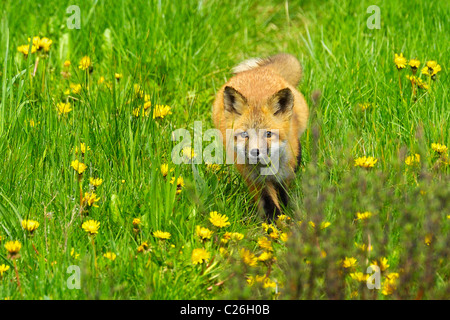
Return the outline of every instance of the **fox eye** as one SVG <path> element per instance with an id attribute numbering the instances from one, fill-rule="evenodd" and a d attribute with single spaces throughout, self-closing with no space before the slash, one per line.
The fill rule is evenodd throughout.
<path id="1" fill-rule="evenodd" d="M 266 131 L 266 136 L 267 138 L 271 138 L 272 134 L 272 132 L 270 131 Z"/>
<path id="2" fill-rule="evenodd" d="M 239 134 L 241 135 L 240 136 L 243 138 L 248 138 L 248 133 L 247 132 L 243 132 Z"/>

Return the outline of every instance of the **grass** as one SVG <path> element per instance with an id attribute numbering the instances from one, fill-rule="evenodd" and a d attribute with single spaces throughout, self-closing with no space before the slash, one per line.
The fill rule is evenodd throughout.
<path id="1" fill-rule="evenodd" d="M 80 1 L 81 29 L 68 29 L 66 8 L 72 3 L 57 1 L 2 1 L 0 60 L 1 82 L 0 129 L 0 263 L 10 267 L 0 279 L 0 299 L 156 299 L 279 298 L 347 299 L 448 298 L 449 266 L 449 178 L 448 151 L 440 155 L 431 148 L 432 142 L 449 145 L 450 121 L 447 67 L 449 56 L 448 5 L 442 1 L 317 2 L 265 1 L 119 1 Z M 172 165 L 170 152 L 177 143 L 170 138 L 176 128 L 185 128 L 193 132 L 194 121 L 202 121 L 203 132 L 212 127 L 211 108 L 215 93 L 230 75 L 230 68 L 245 58 L 274 54 L 282 51 L 292 53 L 300 59 L 305 71 L 299 89 L 305 95 L 311 111 L 310 125 L 301 139 L 304 153 L 302 168 L 291 190 L 294 202 L 288 211 L 289 221 L 279 222 L 275 233 L 267 234 L 240 176 L 232 166 L 222 166 L 218 172 L 205 165 Z M 421 69 L 426 61 L 436 60 L 443 68 L 428 90 L 417 89 L 416 96 L 405 76 L 411 74 L 409 67 L 399 72 L 393 62 L 395 52 L 421 61 Z M 390 268 L 382 271 L 382 290 L 369 290 L 364 283 L 353 279 L 350 273 L 365 272 L 371 262 L 386 257 Z M 258 256 L 264 251 L 257 242 L 267 236 L 275 257 L 253 267 L 243 262 L 240 253 L 243 247 Z M 26 57 L 16 49 L 34 36 L 47 37 L 53 41 L 48 54 L 36 53 Z M 89 177 L 104 179 L 96 190 L 98 207 L 80 206 L 80 194 L 90 191 Z M 381 29 L 368 29 L 366 8 L 378 4 L 381 14 Z M 132 111 L 143 106 L 145 99 L 135 92 L 136 83 L 151 101 L 150 115 L 135 117 Z M 373 169 L 354 168 L 354 158 L 366 155 L 379 159 Z M 209 220 L 211 210 L 227 215 L 230 225 L 224 228 L 214 227 Z M 190 257 L 195 248 L 204 248 L 210 253 L 209 261 L 194 265 Z M 22 243 L 20 255 L 11 260 L 4 246 L 11 239 Z M 80 227 L 89 218 L 100 222 L 99 233 L 91 237 Z M 69 289 L 73 273 L 68 271 L 68 266 L 80 267 L 80 289 Z M 195 232 L 197 224 L 215 231 L 211 239 L 200 241 Z M 156 105 L 170 105 L 172 114 L 153 120 Z M 22 228 L 21 220 L 34 219 L 41 225 L 32 234 Z M 92 73 L 77 68 L 82 56 L 89 56 L 93 63 Z M 410 167 L 403 163 L 407 156 L 417 153 L 421 155 L 420 166 Z M 76 158 L 88 166 L 80 177 L 70 165 Z M 226 231 L 244 234 L 243 240 L 220 241 Z M 58 116 L 57 103 L 70 101 L 72 112 Z M 160 240 L 152 235 L 157 229 L 171 233 L 170 240 Z M 185 180 L 180 194 L 170 180 L 180 176 Z M 356 222 L 356 212 L 372 211 L 370 219 Z M 346 269 L 341 264 L 345 258 L 355 257 L 357 264 Z M 160 170 L 162 163 L 174 169 L 164 178 Z M 82 84 L 80 93 L 68 92 L 71 84 Z M 83 143 L 91 148 L 83 154 L 74 150 Z M 360 250 L 354 243 L 374 246 L 372 251 Z M 102 255 L 113 251 L 117 256 L 113 262 Z M 138 229 L 131 224 L 135 217 L 142 219 Z M 398 273 L 399 279 L 390 283 L 389 275 Z M 283 232 L 289 235 L 287 243 L 279 239 Z M 141 252 L 137 251 L 144 241 L 149 245 Z M 324 229 L 319 227 L 324 221 L 332 223 Z M 71 67 L 63 67 L 65 60 L 71 61 Z M 123 74 L 119 81 L 114 78 L 115 73 Z M 403 86 L 400 92 L 398 72 Z M 71 73 L 66 79 L 60 72 Z M 249 287 L 247 279 L 256 280 Z"/>

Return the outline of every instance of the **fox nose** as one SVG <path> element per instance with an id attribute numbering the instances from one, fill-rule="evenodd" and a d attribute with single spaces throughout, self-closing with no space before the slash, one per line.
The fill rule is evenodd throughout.
<path id="1" fill-rule="evenodd" d="M 255 149 L 257 148 L 250 150 L 250 155 L 254 157 L 258 157 L 260 153 L 259 149 Z"/>

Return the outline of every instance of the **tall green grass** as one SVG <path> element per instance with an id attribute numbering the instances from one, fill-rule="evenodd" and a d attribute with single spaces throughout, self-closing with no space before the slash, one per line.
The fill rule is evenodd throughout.
<path id="1" fill-rule="evenodd" d="M 183 299 L 246 298 L 414 298 L 413 293 L 405 294 L 406 287 L 426 298 L 444 297 L 448 289 L 448 252 L 441 246 L 448 235 L 448 159 L 431 150 L 431 143 L 449 144 L 448 75 L 448 5 L 441 1 L 316 2 L 264 1 L 80 1 L 81 29 L 67 29 L 69 1 L 2 1 L 0 68 L 1 72 L 0 139 L 0 264 L 11 266 L 0 281 L 0 298 L 23 299 Z M 291 189 L 293 200 L 288 214 L 294 223 L 279 227 L 291 235 L 288 242 L 273 240 L 275 260 L 252 267 L 243 264 L 239 252 L 242 247 L 260 255 L 257 240 L 264 235 L 259 217 L 241 178 L 231 166 L 223 166 L 218 173 L 204 165 L 172 165 L 170 156 L 175 143 L 170 136 L 177 127 L 193 131 L 193 121 L 202 121 L 204 130 L 212 128 L 211 107 L 216 90 L 231 76 L 229 69 L 244 58 L 274 54 L 284 50 L 299 57 L 305 73 L 299 87 L 311 109 L 310 126 L 301 139 L 304 153 L 303 167 Z M 370 260 L 352 245 L 366 239 L 370 233 L 376 251 L 369 258 L 387 257 L 392 269 L 400 272 L 402 285 L 391 295 L 359 289 L 343 268 L 335 264 L 342 258 L 356 256 L 361 271 Z M 402 52 L 406 57 L 437 61 L 443 68 L 428 91 L 421 90 L 415 99 L 406 76 L 410 68 L 401 71 L 402 95 L 399 90 L 397 70 L 393 62 L 394 54 Z M 96 189 L 101 200 L 83 216 L 102 223 L 93 244 L 81 225 L 78 176 L 70 166 L 75 158 L 89 165 L 81 182 L 83 192 L 89 191 L 88 177 L 101 177 L 104 183 Z M 144 103 L 135 93 L 135 83 L 150 97 L 152 111 L 158 104 L 171 106 L 172 114 L 160 119 L 133 116 L 132 112 Z M 16 49 L 34 36 L 47 37 L 54 41 L 48 55 L 41 57 L 34 77 L 36 53 L 26 58 Z M 20 284 L 20 291 L 12 260 L 8 258 L 4 245 L 9 240 L 19 240 L 23 246 L 16 261 Z M 276 289 L 247 285 L 246 277 L 263 273 L 278 284 Z M 81 290 L 67 288 L 67 267 L 73 265 L 81 267 Z M 367 29 L 368 5 L 377 4 L 381 11 L 381 29 Z M 232 225 L 216 231 L 208 220 L 210 210 L 226 214 Z M 379 159 L 374 169 L 353 168 L 353 158 L 365 155 Z M 190 258 L 194 248 L 206 248 L 211 254 L 209 262 L 194 266 Z M 215 230 L 213 238 L 201 243 L 194 232 L 198 224 Z M 353 221 L 357 211 L 375 212 L 366 229 Z M 405 157 L 419 152 L 422 170 L 406 170 Z M 20 226 L 23 219 L 38 220 L 40 227 L 31 235 Z M 93 61 L 92 73 L 79 70 L 78 61 L 87 54 Z M 220 242 L 225 231 L 243 233 L 243 241 Z M 427 272 L 414 274 L 406 268 L 427 258 Z M 66 116 L 58 116 L 57 103 L 69 101 L 73 110 Z M 178 196 L 170 178 L 182 176 L 186 184 Z M 170 231 L 171 239 L 162 242 L 151 234 L 157 230 Z M 319 225 L 323 219 L 332 223 L 322 232 L 309 227 L 309 220 Z M 80 94 L 65 93 L 70 83 L 83 84 Z M 92 149 L 83 156 L 73 150 L 82 142 Z M 436 246 L 423 244 L 423 237 L 433 232 Z M 176 170 L 163 177 L 160 172 L 162 163 Z M 139 232 L 133 231 L 132 218 L 141 218 Z M 102 257 L 108 251 L 118 254 L 114 262 Z M 409 253 L 409 243 L 420 243 L 416 253 Z M 146 252 L 136 251 L 145 240 L 150 245 Z M 427 192 L 426 200 L 420 200 L 420 190 Z M 118 82 L 114 77 L 115 72 L 124 75 Z M 72 62 L 68 69 L 63 66 L 65 59 Z M 68 72 L 71 78 L 65 79 L 60 72 Z M 359 104 L 371 105 L 363 112 Z M 319 101 L 310 98 L 319 91 Z M 319 258 L 323 248 L 327 258 Z M 79 257 L 71 256 L 72 247 Z"/>

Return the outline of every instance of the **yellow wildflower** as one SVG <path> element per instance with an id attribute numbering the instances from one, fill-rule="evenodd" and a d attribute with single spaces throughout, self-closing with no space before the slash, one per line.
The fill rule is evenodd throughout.
<path id="1" fill-rule="evenodd" d="M 245 264 L 249 265 L 250 266 L 256 266 L 257 264 L 257 258 L 253 253 L 248 250 L 244 248 L 243 247 L 240 251 L 240 256 Z"/>
<path id="2" fill-rule="evenodd" d="M 418 154 L 413 154 L 415 155 L 408 156 L 405 160 L 405 164 L 409 166 L 412 166 L 420 163 L 420 155 Z"/>
<path id="3" fill-rule="evenodd" d="M 409 62 L 409 66 L 410 66 L 413 72 L 414 74 L 420 65 L 420 61 L 417 59 L 411 59 Z"/>
<path id="4" fill-rule="evenodd" d="M 441 66 L 435 61 L 429 61 L 425 64 L 427 65 L 421 70 L 422 74 L 428 75 L 433 77 L 439 72 L 442 70 Z"/>
<path id="5" fill-rule="evenodd" d="M 267 279 L 266 277 L 263 283 L 263 288 L 276 288 L 276 282 L 272 281 L 271 279 L 267 277 Z"/>
<path id="6" fill-rule="evenodd" d="M 4 246 L 7 251 L 8 251 L 11 256 L 17 255 L 19 253 L 22 246 L 20 242 L 16 240 L 17 241 L 10 241 L 6 242 Z"/>
<path id="7" fill-rule="evenodd" d="M 83 163 L 82 163 L 77 160 L 75 160 L 71 162 L 71 166 L 78 174 L 82 174 L 87 168 L 87 166 Z"/>
<path id="8" fill-rule="evenodd" d="M 269 252 L 265 251 L 263 252 L 262 252 L 260 256 L 256 259 L 259 261 L 262 261 L 263 262 L 268 260 L 272 258 L 272 254 Z"/>
<path id="9" fill-rule="evenodd" d="M 213 233 L 212 231 L 207 228 L 197 225 L 196 228 L 196 235 L 203 241 L 207 239 L 210 239 Z"/>
<path id="10" fill-rule="evenodd" d="M 1 265 L 0 266 L 0 278 L 4 276 L 2 275 L 11 268 L 7 265 L 3 264 Z"/>
<path id="11" fill-rule="evenodd" d="M 364 274 L 361 272 L 354 272 L 349 274 L 351 278 L 360 282 L 366 282 L 369 276 L 368 274 Z"/>
<path id="12" fill-rule="evenodd" d="M 405 57 L 404 57 L 402 53 L 399 54 L 401 55 L 395 54 L 394 62 L 398 70 L 404 69 L 406 67 L 407 61 Z"/>
<path id="13" fill-rule="evenodd" d="M 384 257 L 383 257 L 376 261 L 372 261 L 372 265 L 375 265 L 379 267 L 381 271 L 385 271 L 390 265 L 388 263 L 388 259 Z"/>
<path id="14" fill-rule="evenodd" d="M 132 222 L 133 226 L 138 227 L 141 223 L 141 219 L 139 218 L 134 218 Z"/>
<path id="15" fill-rule="evenodd" d="M 447 152 L 448 149 L 446 145 L 441 144 L 437 143 L 432 143 L 431 146 L 432 149 L 436 152 L 440 154 Z"/>
<path id="16" fill-rule="evenodd" d="M 64 67 L 68 68 L 71 64 L 72 63 L 68 60 L 66 60 L 63 65 Z"/>
<path id="17" fill-rule="evenodd" d="M 64 115 L 72 111 L 71 105 L 72 104 L 68 103 L 61 102 L 57 104 L 58 115 L 64 114 L 62 115 Z"/>
<path id="18" fill-rule="evenodd" d="M 217 211 L 214 211 L 210 212 L 210 217 L 209 219 L 211 223 L 215 226 L 220 228 L 225 227 L 230 225 L 230 222 L 228 222 L 228 217 L 217 212 Z"/>
<path id="19" fill-rule="evenodd" d="M 153 231 L 153 236 L 162 240 L 166 240 L 170 238 L 171 236 L 172 235 L 168 232 L 165 232 L 158 230 L 154 232 Z"/>
<path id="20" fill-rule="evenodd" d="M 145 251 L 149 246 L 147 242 L 145 241 L 138 247 L 137 251 L 140 253 Z"/>
<path id="21" fill-rule="evenodd" d="M 166 105 L 157 105 L 154 107 L 153 114 L 153 119 L 158 118 L 163 118 L 168 115 L 172 114 L 171 109 L 171 107 Z"/>
<path id="22" fill-rule="evenodd" d="M 356 220 L 365 220 L 371 217 L 372 215 L 372 213 L 367 211 L 362 213 L 358 212 L 356 214 L 357 217 Z"/>
<path id="23" fill-rule="evenodd" d="M 89 207 L 93 206 L 94 207 L 98 207 L 98 205 L 94 204 L 100 200 L 101 199 L 97 197 L 96 193 L 92 192 L 90 193 L 88 192 L 87 191 L 82 199 L 82 204 L 84 205 L 88 205 Z"/>
<path id="24" fill-rule="evenodd" d="M 22 225 L 23 229 L 24 229 L 32 233 L 39 227 L 39 222 L 32 220 L 22 220 Z"/>
<path id="25" fill-rule="evenodd" d="M 345 268 L 350 268 L 355 267 L 357 263 L 357 259 L 353 257 L 345 257 L 344 262 L 343 260 L 342 266 Z"/>
<path id="26" fill-rule="evenodd" d="M 29 52 L 29 45 L 22 45 L 17 48 L 19 52 L 21 52 L 26 57 L 28 56 Z M 36 46 L 32 45 L 31 48 L 31 53 L 35 53 L 37 50 Z"/>
<path id="27" fill-rule="evenodd" d="M 90 68 L 92 63 L 90 58 L 88 56 L 84 56 L 80 61 L 79 65 L 79 69 L 84 70 L 88 69 L 89 68 Z"/>
<path id="28" fill-rule="evenodd" d="M 44 37 L 39 40 L 39 49 L 41 49 L 41 48 L 46 52 L 48 52 L 53 41 L 48 38 Z"/>
<path id="29" fill-rule="evenodd" d="M 374 167 L 378 160 L 372 157 L 368 157 L 365 156 L 361 157 L 360 157 L 354 160 L 354 166 L 363 167 L 365 168 Z"/>
<path id="30" fill-rule="evenodd" d="M 271 241 L 266 237 L 260 237 L 258 240 L 258 244 L 260 248 L 271 251 L 273 251 L 273 249 Z"/>
<path id="31" fill-rule="evenodd" d="M 193 264 L 195 265 L 200 263 L 207 262 L 210 258 L 210 253 L 205 250 L 206 249 L 200 248 L 199 249 L 195 249 L 192 251 L 191 258 Z"/>
<path id="32" fill-rule="evenodd" d="M 103 254 L 104 257 L 112 261 L 114 261 L 116 258 L 116 254 L 112 252 L 105 252 L 107 253 Z"/>
<path id="33" fill-rule="evenodd" d="M 94 235 L 97 234 L 100 226 L 100 222 L 96 221 L 91 219 L 86 221 L 82 224 L 82 228 L 90 235 Z"/>
<path id="34" fill-rule="evenodd" d="M 69 86 L 71 90 L 72 93 L 74 94 L 78 94 L 80 93 L 82 88 L 81 84 L 76 84 L 70 83 Z"/>
<path id="35" fill-rule="evenodd" d="M 72 248 L 70 253 L 70 257 L 71 255 L 74 259 L 78 259 L 78 258 L 80 254 L 75 252 L 75 250 L 76 249 Z"/>
<path id="36" fill-rule="evenodd" d="M 115 73 L 114 76 L 116 80 L 120 80 L 122 78 L 122 74 L 118 73 Z"/>
<path id="37" fill-rule="evenodd" d="M 90 177 L 89 179 L 89 183 L 93 186 L 96 187 L 100 186 L 103 182 L 103 179 Z"/>

